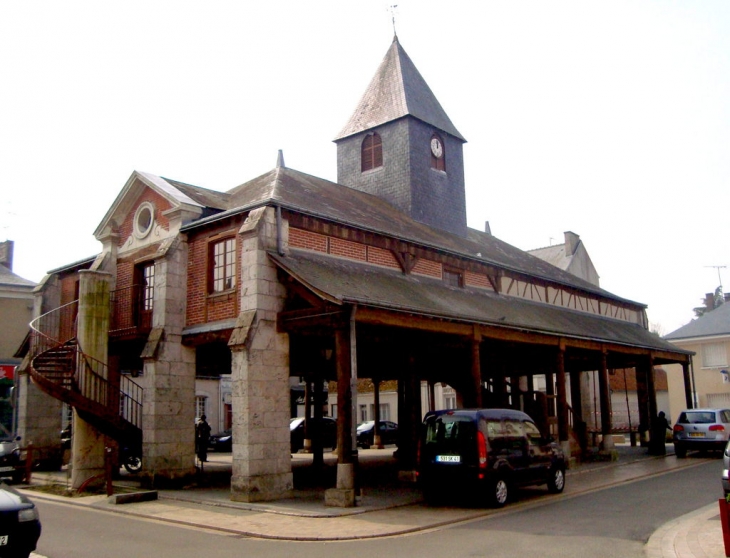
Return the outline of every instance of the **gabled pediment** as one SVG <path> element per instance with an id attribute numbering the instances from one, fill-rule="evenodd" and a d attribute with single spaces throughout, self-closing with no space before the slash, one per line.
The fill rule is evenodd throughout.
<path id="1" fill-rule="evenodd" d="M 134 211 L 147 190 L 151 191 L 158 199 L 163 200 L 163 207 L 158 208 L 164 213 L 169 221 L 181 220 L 185 222 L 195 219 L 203 212 L 204 206 L 163 178 L 155 175 L 138 171 L 134 171 L 95 231 L 94 236 L 99 240 L 118 231 L 121 224 L 128 220 L 130 212 Z"/>

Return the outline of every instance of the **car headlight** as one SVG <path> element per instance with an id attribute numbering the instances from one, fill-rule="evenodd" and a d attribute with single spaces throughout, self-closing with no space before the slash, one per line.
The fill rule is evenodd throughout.
<path id="1" fill-rule="evenodd" d="M 34 505 L 33 507 L 22 509 L 18 512 L 18 521 L 23 522 L 34 521 L 39 519 L 39 515 L 37 510 Z"/>

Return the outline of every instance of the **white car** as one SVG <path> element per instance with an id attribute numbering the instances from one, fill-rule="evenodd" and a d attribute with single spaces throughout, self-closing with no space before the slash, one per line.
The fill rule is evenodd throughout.
<path id="1" fill-rule="evenodd" d="M 684 459 L 688 450 L 695 450 L 706 451 L 710 450 L 723 451 L 730 438 L 730 409 L 687 409 L 681 412 L 673 428 L 673 440 L 676 456 Z"/>

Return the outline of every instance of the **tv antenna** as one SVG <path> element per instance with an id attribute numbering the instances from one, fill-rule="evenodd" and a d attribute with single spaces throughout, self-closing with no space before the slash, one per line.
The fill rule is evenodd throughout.
<path id="1" fill-rule="evenodd" d="M 707 268 L 712 268 L 717 269 L 719 284 L 721 291 L 722 289 L 722 282 L 721 278 L 720 269 L 724 269 L 728 267 L 724 265 L 721 266 L 704 266 Z"/>

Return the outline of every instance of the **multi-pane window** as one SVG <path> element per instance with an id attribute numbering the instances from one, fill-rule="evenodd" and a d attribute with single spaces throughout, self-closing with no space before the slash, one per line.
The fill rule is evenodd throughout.
<path id="1" fill-rule="evenodd" d="M 196 404 L 196 418 L 200 419 L 199 418 L 207 414 L 207 396 L 196 396 L 195 400 Z"/>
<path id="2" fill-rule="evenodd" d="M 727 357 L 726 348 L 724 343 L 707 343 L 702 345 L 702 367 L 705 368 L 727 366 Z"/>
<path id="3" fill-rule="evenodd" d="M 222 292 L 234 288 L 236 284 L 236 259 L 235 238 L 231 238 L 212 244 L 212 275 L 211 292 Z"/>
<path id="4" fill-rule="evenodd" d="M 367 135 L 363 141 L 361 148 L 361 171 L 366 171 L 383 166 L 383 160 L 382 141 L 380 135 L 376 133 L 372 133 Z"/>
<path id="5" fill-rule="evenodd" d="M 154 263 L 142 267 L 141 271 L 142 281 L 142 310 L 147 311 L 151 311 L 153 308 L 154 293 L 155 271 Z"/>

